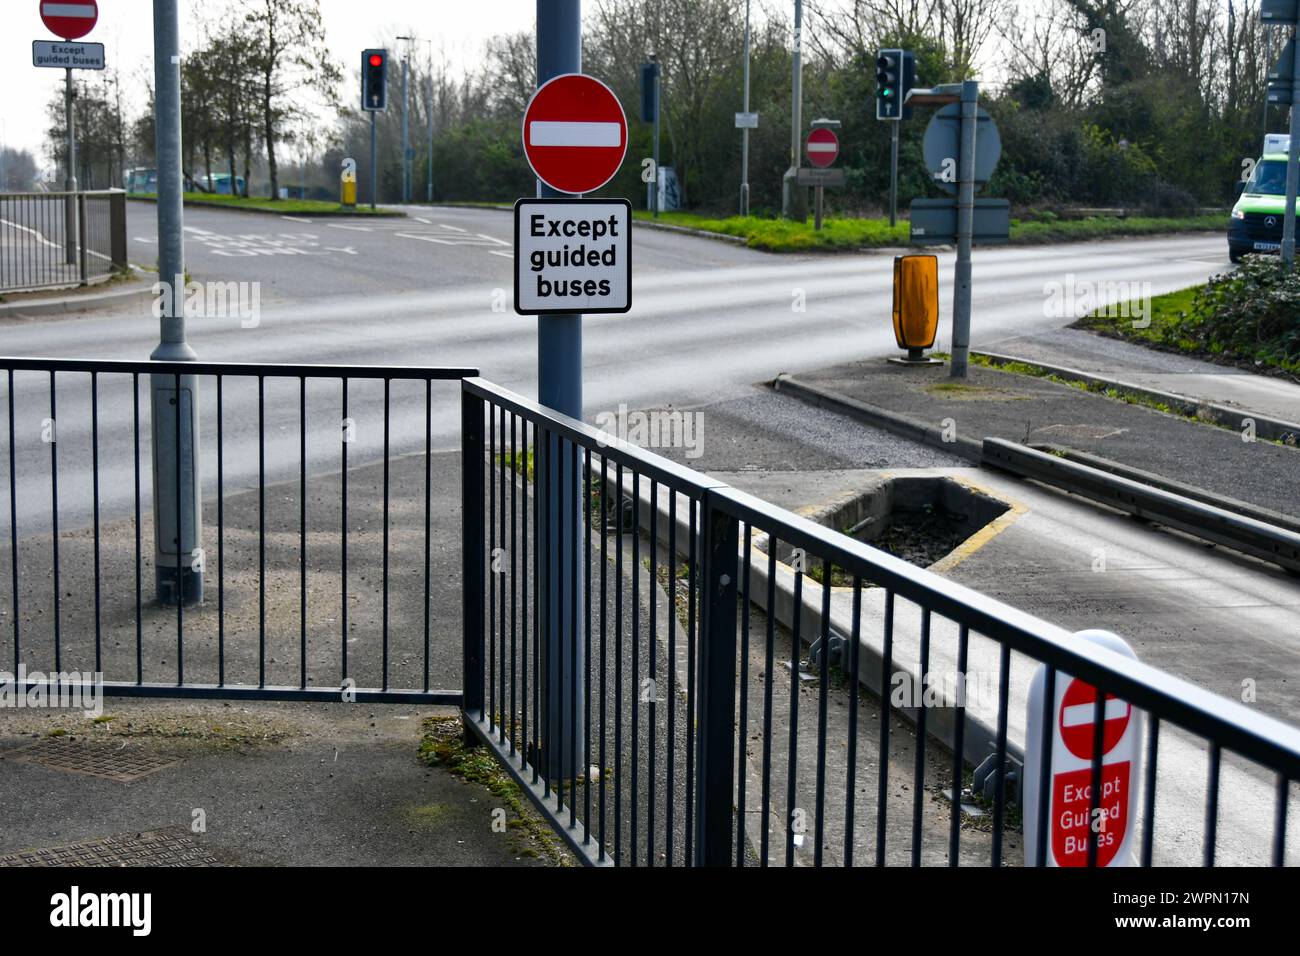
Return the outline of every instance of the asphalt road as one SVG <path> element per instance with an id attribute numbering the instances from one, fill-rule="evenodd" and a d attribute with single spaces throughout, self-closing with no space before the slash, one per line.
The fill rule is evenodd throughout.
<path id="1" fill-rule="evenodd" d="M 256 322 L 236 316 L 197 318 L 189 323 L 189 341 L 203 360 L 475 366 L 490 380 L 530 396 L 536 388 L 536 320 L 512 313 L 512 215 L 504 210 L 412 207 L 408 219 L 344 221 L 190 209 L 185 213 L 187 270 L 195 280 L 257 283 L 244 291 L 259 307 Z M 785 371 L 814 368 L 852 357 L 895 352 L 890 322 L 891 255 L 779 256 L 673 232 L 639 228 L 634 232 L 634 306 L 628 315 L 590 316 L 584 321 L 585 409 L 588 418 L 620 406 L 708 404 L 745 394 L 751 384 Z M 1094 283 L 1098 289 L 1162 292 L 1186 286 L 1228 265 L 1220 236 L 1180 237 L 977 250 L 974 262 L 973 344 L 1072 322 L 1055 307 L 1060 283 Z M 146 304 L 68 318 L 5 322 L 3 332 L 7 354 L 144 359 L 157 341 L 157 323 Z M 65 527 L 90 521 L 90 390 L 88 376 L 65 376 L 58 389 L 60 514 Z M 20 524 L 49 527 L 49 449 L 39 436 L 50 410 L 46 376 L 19 374 L 16 413 Z M 133 405 L 129 378 L 105 376 L 99 382 L 101 501 L 105 516 L 131 510 Z M 227 488 L 257 481 L 256 384 L 252 379 L 225 383 L 223 415 Z M 298 384 L 292 381 L 266 384 L 267 480 L 298 474 Z M 308 386 L 310 468 L 338 468 L 339 387 L 332 382 Z M 357 384 L 350 397 L 359 437 L 350 449 L 350 463 L 373 460 L 383 452 L 382 387 Z M 390 442 L 394 454 L 424 448 L 423 387 L 393 385 Z M 151 204 L 129 203 L 128 230 L 132 261 L 147 267 L 156 264 L 156 212 Z M 454 385 L 434 387 L 431 431 L 435 449 L 458 443 L 459 412 Z M 953 253 L 940 253 L 941 294 L 950 301 Z M 215 486 L 215 448 L 203 442 L 205 486 Z M 215 433 L 214 402 L 204 401 L 203 435 Z M 147 470 L 149 437 L 147 423 L 140 440 Z M 947 346 L 946 319 L 936 347 Z"/>

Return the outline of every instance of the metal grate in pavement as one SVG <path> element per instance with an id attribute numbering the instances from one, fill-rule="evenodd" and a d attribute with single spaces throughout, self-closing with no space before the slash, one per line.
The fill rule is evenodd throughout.
<path id="1" fill-rule="evenodd" d="M 58 847 L 27 850 L 0 856 L 0 867 L 118 867 L 137 866 L 160 867 L 216 867 L 224 864 L 191 838 L 182 828 L 167 828 L 154 831 L 133 832 Z"/>
<path id="2" fill-rule="evenodd" d="M 106 744 L 51 736 L 32 745 L 5 754 L 4 759 L 34 763 L 54 769 L 90 775 L 119 782 L 128 783 L 178 762 L 178 757 L 159 754 L 122 744 Z"/>

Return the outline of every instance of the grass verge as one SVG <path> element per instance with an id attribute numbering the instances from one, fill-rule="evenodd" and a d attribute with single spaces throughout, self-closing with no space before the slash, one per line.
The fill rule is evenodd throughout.
<path id="1" fill-rule="evenodd" d="M 389 216 L 402 216 L 400 212 L 382 207 L 373 210 L 367 205 L 359 204 L 355 207 L 343 207 L 341 203 L 317 200 L 275 200 L 265 197 L 245 197 L 193 192 L 186 192 L 184 196 L 184 204 L 191 206 L 203 206 L 288 215 Z M 132 194 L 129 198 L 148 201 L 156 201 L 156 194 Z"/>
<path id="2" fill-rule="evenodd" d="M 754 217 L 715 218 L 682 212 L 666 212 L 659 215 L 658 222 L 693 230 L 743 238 L 749 247 L 772 252 L 838 251 L 908 245 L 910 225 L 901 220 L 892 229 L 884 218 L 826 219 L 820 231 L 814 229 L 812 223 Z M 1180 232 L 1222 230 L 1225 226 L 1225 216 L 1213 215 L 1169 218 L 1155 217 L 1092 217 L 1075 220 L 1011 221 L 1010 242 L 1017 244 L 1032 244 Z M 637 220 L 652 220 L 649 212 L 638 211 L 633 214 Z"/>

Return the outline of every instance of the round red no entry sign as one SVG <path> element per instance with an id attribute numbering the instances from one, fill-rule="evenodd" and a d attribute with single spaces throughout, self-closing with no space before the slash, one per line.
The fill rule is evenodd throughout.
<path id="1" fill-rule="evenodd" d="M 40 12 L 43 23 L 55 35 L 69 41 L 81 38 L 90 33 L 96 25 L 98 16 L 97 0 L 40 0 Z"/>
<path id="2" fill-rule="evenodd" d="M 565 74 L 552 79 L 537 89 L 526 109 L 523 122 L 523 145 L 528 162 L 539 180 L 561 193 L 580 194 L 596 191 L 613 177 L 623 162 L 628 143 L 626 118 L 617 97 L 603 82 L 582 74 Z"/>

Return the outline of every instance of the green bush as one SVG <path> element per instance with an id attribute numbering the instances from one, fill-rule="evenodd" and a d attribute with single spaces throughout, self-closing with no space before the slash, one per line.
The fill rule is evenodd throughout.
<path id="1" fill-rule="evenodd" d="M 1273 366 L 1300 373 L 1300 272 L 1283 268 L 1276 256 L 1245 256 L 1240 269 L 1214 277 L 1197 293 L 1191 309 L 1177 317 L 1170 330 L 1171 338 L 1184 340 L 1196 348 L 1230 358 Z"/>

